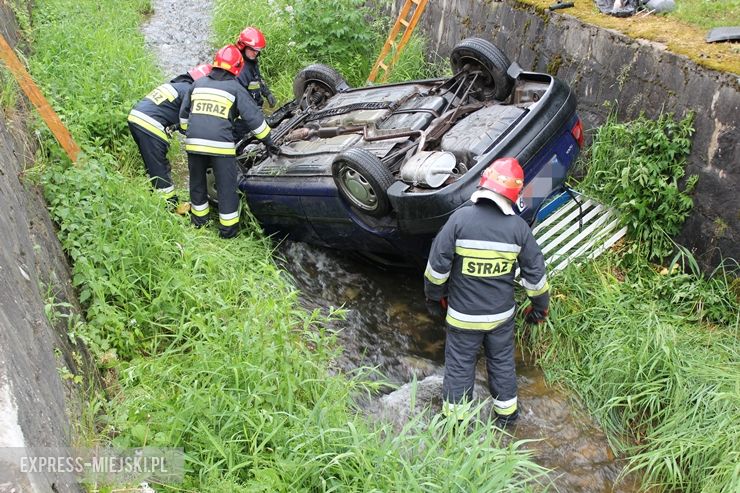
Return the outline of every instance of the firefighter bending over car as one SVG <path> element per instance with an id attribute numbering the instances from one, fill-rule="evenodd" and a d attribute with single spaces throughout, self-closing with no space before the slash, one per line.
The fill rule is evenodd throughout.
<path id="1" fill-rule="evenodd" d="M 514 295 L 515 271 L 518 264 L 523 285 L 532 305 L 524 312 L 527 323 L 543 323 L 548 315 L 549 303 L 549 288 L 542 251 L 536 242 L 529 226 L 513 209 L 523 186 L 524 173 L 516 158 L 503 158 L 495 161 L 483 172 L 478 188 L 470 197 L 474 205 L 456 210 L 434 240 L 425 273 L 425 293 L 429 312 L 446 317 L 445 367 L 443 385 L 443 413 L 462 420 L 472 400 L 478 350 L 482 343 L 485 353 L 489 385 L 497 426 L 504 427 L 516 420 L 518 416 L 516 375 L 514 353 L 514 336 L 516 305 Z"/>
<path id="2" fill-rule="evenodd" d="M 171 178 L 171 167 L 167 157 L 170 144 L 170 133 L 179 125 L 179 114 L 181 103 L 185 94 L 191 89 L 192 83 L 210 72 L 210 65 L 204 64 L 196 67 L 164 84 L 157 87 L 135 105 L 128 115 L 128 123 L 130 131 L 138 147 L 154 189 L 172 204 L 177 205 L 178 200 L 173 182 Z"/>
<path id="3" fill-rule="evenodd" d="M 190 176 L 191 221 L 197 228 L 205 225 L 209 219 L 209 204 L 207 195 L 206 168 L 213 167 L 218 192 L 219 234 L 222 238 L 231 238 L 237 235 L 239 228 L 239 199 L 237 194 L 236 157 L 235 144 L 233 138 L 233 125 L 236 118 L 240 116 L 251 132 L 266 145 L 268 153 L 279 154 L 279 147 L 273 143 L 268 126 L 261 111 L 250 94 L 236 79 L 244 63 L 240 50 L 235 45 L 228 45 L 217 51 L 210 74 L 196 81 L 183 100 L 180 112 L 180 126 L 186 132 L 185 149 L 187 153 Z"/>

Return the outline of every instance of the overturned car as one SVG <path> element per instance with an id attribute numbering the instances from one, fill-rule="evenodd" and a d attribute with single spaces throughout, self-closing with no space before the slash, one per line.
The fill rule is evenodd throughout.
<path id="1" fill-rule="evenodd" d="M 422 259 L 427 255 L 432 239 L 453 211 L 467 204 L 483 170 L 497 157 L 516 156 L 525 170 L 525 185 L 517 211 L 527 220 L 533 220 L 539 207 L 549 196 L 561 190 L 567 174 L 583 143 L 582 125 L 576 113 L 576 97 L 565 83 L 544 73 L 524 72 L 489 41 L 468 37 L 454 48 L 450 57 L 453 75 L 448 78 L 351 88 L 337 72 L 325 65 L 312 65 L 302 70 L 294 80 L 294 100 L 277 110 L 268 120 L 273 128 L 273 138 L 281 147 L 281 154 L 268 156 L 260 144 L 246 139 L 239 148 L 239 188 L 245 194 L 250 210 L 268 234 L 286 235 L 291 239 L 334 248 L 350 250 L 385 259 Z"/>

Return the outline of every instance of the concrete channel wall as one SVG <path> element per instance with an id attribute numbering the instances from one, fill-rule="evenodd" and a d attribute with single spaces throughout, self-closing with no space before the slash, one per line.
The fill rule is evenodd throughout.
<path id="1" fill-rule="evenodd" d="M 58 368 L 66 367 L 72 372 L 80 370 L 76 366 L 85 350 L 71 346 L 66 335 L 67 321 L 62 318 L 55 328 L 45 316 L 45 304 L 50 298 L 60 303 L 74 304 L 74 292 L 71 287 L 67 263 L 58 241 L 43 198 L 39 190 L 24 179 L 25 170 L 33 164 L 33 156 L 23 123 L 28 117 L 21 97 L 16 108 L 0 108 L 0 263 L 0 491 L 33 492 L 58 492 L 83 491 L 77 487 L 68 485 L 69 478 L 55 472 L 43 475 L 25 474 L 8 460 L 25 452 L 21 447 L 69 447 L 72 435 L 67 413 L 69 409 L 77 409 L 80 405 L 70 405 L 72 393 L 62 380 Z M 6 2 L 0 2 L 0 32 L 13 47 L 18 44 L 18 29 L 13 13 Z"/>
<path id="2" fill-rule="evenodd" d="M 655 117 L 663 111 L 682 116 L 689 111 L 695 112 L 695 136 L 686 172 L 700 176 L 694 198 L 694 209 L 677 241 L 693 250 L 706 270 L 716 266 L 724 256 L 740 260 L 740 153 L 738 123 L 740 116 L 740 84 L 738 75 L 705 69 L 683 56 L 670 53 L 658 44 L 633 39 L 616 32 L 584 23 L 563 11 L 548 12 L 514 0 L 430 0 L 418 29 L 427 37 L 431 55 L 446 57 L 458 41 L 471 36 L 482 37 L 491 41 L 525 69 L 550 73 L 570 83 L 579 97 L 579 112 L 587 130 L 604 123 L 611 109 L 616 108 L 619 121 L 634 119 L 643 111 L 650 117 Z M 404 0 L 394 0 L 393 15 L 397 14 Z"/>

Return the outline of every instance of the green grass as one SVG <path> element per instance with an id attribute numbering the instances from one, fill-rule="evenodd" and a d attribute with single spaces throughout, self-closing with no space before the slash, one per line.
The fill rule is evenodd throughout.
<path id="1" fill-rule="evenodd" d="M 93 422 L 99 439 L 123 446 L 144 444 L 182 446 L 188 454 L 187 487 L 203 491 L 529 491 L 537 488 L 543 472 L 516 443 L 505 447 L 487 425 L 465 434 L 435 416 L 417 416 L 401 431 L 371 424 L 357 416 L 352 396 L 375 389 L 364 370 L 345 377 L 334 372 L 330 362 L 338 350 L 334 336 L 325 330 L 326 316 L 301 310 L 296 293 L 270 257 L 270 246 L 251 219 L 244 217 L 246 233 L 233 242 L 220 241 L 213 230 L 192 230 L 185 219 L 168 214 L 140 175 L 141 162 L 125 127 L 125 112 L 160 79 L 137 29 L 147 2 L 41 0 L 35 7 L 31 68 L 85 150 L 81 169 L 50 163 L 44 170 L 45 190 L 65 248 L 74 263 L 74 280 L 88 320 L 72 328 L 93 349 L 105 372 L 109 400 L 89 407 L 106 411 Z M 661 275 L 646 262 L 638 249 L 626 258 L 607 256 L 598 262 L 570 268 L 553 282 L 553 316 L 548 326 L 532 328 L 526 339 L 550 377 L 574 388 L 606 429 L 616 450 L 658 491 L 734 492 L 740 484 L 738 402 L 738 302 L 725 276 L 701 279 L 689 258 L 673 275 Z M 264 29 L 270 44 L 263 60 L 266 74 L 281 99 L 289 99 L 293 75 L 305 64 L 328 61 L 293 44 L 281 17 L 287 4 L 219 2 L 215 22 L 220 42 L 231 41 L 243 26 L 234 19 L 247 19 Z M 421 45 L 415 40 L 394 77 L 413 78 L 431 75 L 441 68 L 420 63 Z M 356 85 L 363 83 L 371 59 L 336 58 L 329 59 Z M 378 26 L 373 53 L 386 35 Z"/>
<path id="2" fill-rule="evenodd" d="M 719 270 L 711 276 L 703 276 L 695 259 L 681 248 L 665 269 L 651 265 L 645 259 L 659 257 L 668 260 L 667 253 L 677 250 L 668 235 L 678 232 L 692 205 L 689 193 L 696 179 L 688 178 L 685 186 L 678 186 L 684 173 L 684 158 L 690 147 L 691 116 L 677 122 L 670 114 L 651 121 L 643 116 L 629 123 L 611 119 L 597 131 L 585 162 L 587 175 L 576 187 L 594 195 L 618 211 L 633 240 L 598 261 L 570 266 L 553 280 L 552 318 L 546 327 L 534 327 L 525 339 L 550 380 L 563 382 L 576 391 L 587 408 L 597 417 L 617 453 L 628 460 L 628 470 L 641 473 L 644 485 L 658 491 L 709 492 L 735 493 L 740 487 L 740 339 L 740 299 L 736 287 L 737 263 L 732 271 Z"/>
<path id="3" fill-rule="evenodd" d="M 19 101 L 20 89 L 11 73 L 4 66 L 0 66 L 0 108 L 2 108 L 4 112 L 14 111 Z"/>
<path id="4" fill-rule="evenodd" d="M 217 46 L 233 41 L 245 26 L 243 19 L 262 30 L 267 40 L 267 47 L 261 55 L 260 64 L 263 76 L 280 102 L 284 103 L 293 98 L 292 85 L 296 74 L 307 65 L 321 63 L 332 67 L 342 74 L 352 87 L 364 86 L 374 61 L 383 45 L 393 20 L 379 15 L 363 2 L 356 0 L 306 0 L 302 2 L 292 2 L 285 0 L 276 0 L 269 2 L 248 2 L 233 0 L 217 0 L 213 24 Z M 440 64 L 429 64 L 424 61 L 424 43 L 417 31 L 388 78 L 393 82 L 438 76 L 442 71 Z"/>
<path id="5" fill-rule="evenodd" d="M 725 26 L 740 26 L 740 0 L 676 0 L 677 9 L 669 15 L 687 23 L 698 27 L 708 29 Z"/>
<path id="6" fill-rule="evenodd" d="M 55 0 L 42 0 L 34 4 L 32 41 L 34 53 L 30 60 L 30 69 L 34 77 L 41 82 L 44 92 L 77 141 L 100 147 L 118 157 L 118 168 L 129 171 L 142 170 L 138 151 L 129 133 L 126 118 L 130 108 L 152 88 L 162 82 L 162 75 L 145 48 L 139 26 L 145 12 L 150 8 L 148 0 L 131 0 L 123 11 L 115 1 L 82 0 L 78 2 Z"/>
<path id="7" fill-rule="evenodd" d="M 37 168 L 64 248 L 73 262 L 73 278 L 87 321 L 71 324 L 70 335 L 84 340 L 102 367 L 107 399 L 92 401 L 84 418 L 97 434 L 84 439 L 123 446 L 147 445 L 184 447 L 188 470 L 185 487 L 203 492 L 244 491 L 531 491 L 543 479 L 544 472 L 516 442 L 505 445 L 489 423 L 466 434 L 438 416 L 417 416 L 402 431 L 366 422 L 354 407 L 354 397 L 377 389 L 364 369 L 350 375 L 338 374 L 331 364 L 339 349 L 324 323 L 340 313 L 308 313 L 297 303 L 297 292 L 271 258 L 271 245 L 245 211 L 243 234 L 234 241 L 221 241 L 213 229 L 194 230 L 185 219 L 166 212 L 164 201 L 153 195 L 140 171 L 141 163 L 124 125 L 127 109 L 159 81 L 137 27 L 148 4 L 136 1 L 87 1 L 43 0 L 37 3 L 34 19 L 35 52 L 32 59 L 33 72 L 85 150 L 78 168 L 54 161 L 53 143 L 41 153 L 52 161 Z"/>
<path id="8" fill-rule="evenodd" d="M 530 334 L 530 346 L 537 354 L 550 379 L 562 382 L 573 388 L 605 429 L 615 450 L 628 460 L 628 468 L 642 473 L 644 483 L 661 491 L 709 492 L 735 493 L 740 485 L 737 466 L 740 459 L 740 363 L 740 308 L 729 284 L 732 279 L 719 272 L 713 279 L 703 279 L 693 271 L 691 257 L 683 257 L 672 274 L 660 274 L 643 260 L 627 264 L 616 256 L 608 255 L 597 262 L 571 267 L 553 281 L 554 296 L 552 321 L 545 327 L 537 327 Z"/>

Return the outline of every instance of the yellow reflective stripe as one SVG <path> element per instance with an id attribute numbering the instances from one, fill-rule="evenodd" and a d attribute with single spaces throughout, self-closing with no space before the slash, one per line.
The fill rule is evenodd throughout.
<path id="1" fill-rule="evenodd" d="M 504 259 L 513 261 L 517 259 L 519 253 L 515 252 L 512 252 L 496 250 L 484 250 L 468 248 L 456 246 L 455 251 L 459 256 L 490 259 Z"/>
<path id="2" fill-rule="evenodd" d="M 263 139 L 270 133 L 271 129 L 267 123 L 267 122 L 263 120 L 262 124 L 253 131 L 256 138 L 260 139 L 261 140 Z"/>
<path id="3" fill-rule="evenodd" d="M 143 119 L 135 115 L 129 114 L 128 121 L 146 130 L 165 141 L 169 142 L 168 137 L 164 131 L 156 127 L 150 123 Z"/>
<path id="4" fill-rule="evenodd" d="M 517 408 L 517 398 L 515 397 L 506 401 L 501 401 L 494 399 L 493 404 L 495 412 L 499 415 L 506 416 L 513 414 Z"/>
<path id="5" fill-rule="evenodd" d="M 236 152 L 234 148 L 224 148 L 201 145 L 186 144 L 185 148 L 186 152 L 205 153 L 223 155 L 230 155 L 235 156 Z"/>
<path id="6" fill-rule="evenodd" d="M 499 258 L 491 259 L 463 257 L 461 271 L 463 275 L 475 277 L 483 277 L 487 278 L 505 275 L 511 273 L 515 264 L 515 260 L 503 259 Z"/>
<path id="7" fill-rule="evenodd" d="M 191 101 L 196 102 L 212 102 L 220 104 L 230 108 L 233 102 L 231 99 L 224 97 L 220 95 L 208 94 L 199 94 L 191 96 Z"/>
<path id="8" fill-rule="evenodd" d="M 172 85 L 171 85 L 167 83 L 159 87 L 170 94 L 169 95 L 168 100 L 170 101 L 174 101 L 179 95 Z"/>
<path id="9" fill-rule="evenodd" d="M 225 220 L 222 218 L 220 218 L 220 223 L 225 226 L 230 226 L 238 223 L 239 222 L 239 218 L 237 216 L 236 218 L 227 220 Z"/>
<path id="10" fill-rule="evenodd" d="M 200 87 L 193 90 L 192 94 L 201 96 L 206 95 L 225 98 L 233 103 L 235 99 L 235 96 L 227 91 L 211 88 L 206 88 Z"/>
<path id="11" fill-rule="evenodd" d="M 238 223 L 239 219 L 239 214 L 238 210 L 232 213 L 222 214 L 220 212 L 219 217 L 220 223 L 225 226 L 230 226 Z"/>
<path id="12" fill-rule="evenodd" d="M 175 194 L 175 187 L 173 186 L 168 186 L 170 187 L 160 188 L 156 189 L 157 194 L 158 193 L 166 199 L 169 198 L 173 197 Z"/>
<path id="13" fill-rule="evenodd" d="M 511 318 L 515 311 L 515 306 L 505 312 L 486 315 L 470 315 L 459 312 L 448 306 L 446 321 L 451 326 L 463 329 L 476 330 L 492 330 Z"/>
<path id="14" fill-rule="evenodd" d="M 260 88 L 260 83 L 255 81 L 248 83 L 248 89 L 251 90 L 255 90 Z"/>
<path id="15" fill-rule="evenodd" d="M 450 272 L 444 273 L 440 273 L 436 271 L 432 268 L 430 263 L 428 262 L 426 267 L 425 274 L 425 278 L 433 284 L 437 285 L 441 285 L 445 283 L 449 278 Z"/>
<path id="16" fill-rule="evenodd" d="M 535 290 L 525 289 L 526 293 L 528 297 L 535 297 L 540 295 L 548 291 L 549 289 L 549 284 L 546 280 L 542 288 Z"/>
<path id="17" fill-rule="evenodd" d="M 195 216 L 202 217 L 207 216 L 209 213 L 209 206 L 206 204 L 205 208 L 200 210 L 195 208 L 196 207 L 191 207 L 191 211 Z"/>
<path id="18" fill-rule="evenodd" d="M 448 313 L 446 318 L 446 322 L 451 326 L 462 329 L 473 330 L 477 330 L 486 331 L 494 329 L 503 323 L 505 320 L 498 321 L 492 322 L 467 322 L 456 319 Z"/>

